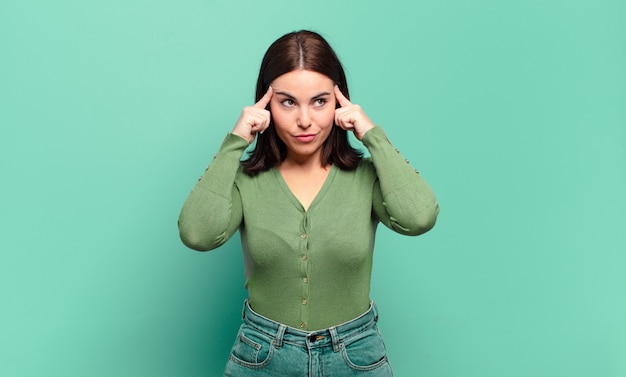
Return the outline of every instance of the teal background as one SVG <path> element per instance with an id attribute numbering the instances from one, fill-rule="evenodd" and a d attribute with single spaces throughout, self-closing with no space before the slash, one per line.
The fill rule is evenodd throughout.
<path id="1" fill-rule="evenodd" d="M 245 105 L 251 104 L 261 56 L 270 43 L 286 32 L 307 27 L 325 35 L 345 63 L 352 96 L 432 185 L 442 206 L 438 224 L 429 234 L 413 239 L 379 229 L 372 294 L 381 311 L 381 326 L 397 376 L 445 377 L 626 376 L 626 2 L 616 0 L 572 1 L 325 1 L 302 2 L 109 0 L 105 1 L 1 1 L 0 9 L 0 375 L 9 377 L 40 376 L 220 376 L 238 326 L 243 290 L 243 272 L 238 236 L 220 249 L 204 254 L 186 249 L 178 239 L 176 220 L 182 203 Z"/>

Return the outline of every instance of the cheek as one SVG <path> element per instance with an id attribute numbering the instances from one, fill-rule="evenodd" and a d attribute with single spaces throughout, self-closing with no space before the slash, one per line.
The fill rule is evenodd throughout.
<path id="1" fill-rule="evenodd" d="M 279 126 L 279 127 L 287 123 L 288 123 L 288 114 L 282 110 L 279 106 L 276 106 L 270 105 L 270 109 L 271 115 L 275 125 Z"/>
<path id="2" fill-rule="evenodd" d="M 328 126 L 332 126 L 334 122 L 335 111 L 333 107 L 328 107 L 318 113 L 318 117 L 320 125 Z"/>

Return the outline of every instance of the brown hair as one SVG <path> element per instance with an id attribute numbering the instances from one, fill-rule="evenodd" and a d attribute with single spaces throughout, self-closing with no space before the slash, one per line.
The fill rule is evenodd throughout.
<path id="1" fill-rule="evenodd" d="M 278 77 L 295 70 L 304 69 L 320 73 L 330 78 L 349 100 L 349 93 L 344 70 L 335 52 L 324 38 L 317 33 L 305 30 L 289 33 L 276 40 L 268 49 L 263 58 L 257 81 L 255 102 L 259 101 L 267 91 L 271 82 Z M 271 119 L 269 128 L 262 135 L 258 134 L 256 140 L 256 144 L 246 160 L 240 163 L 247 174 L 253 175 L 274 167 L 285 159 L 287 152 L 286 146 L 278 136 L 274 127 L 273 119 Z M 348 170 L 356 168 L 363 154 L 349 144 L 347 131 L 339 127 L 333 126 L 329 135 L 322 147 L 322 164 L 336 164 L 339 168 Z"/>

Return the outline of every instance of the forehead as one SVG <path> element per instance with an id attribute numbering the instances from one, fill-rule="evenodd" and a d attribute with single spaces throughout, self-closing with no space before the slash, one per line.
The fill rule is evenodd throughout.
<path id="1" fill-rule="evenodd" d="M 296 70 L 284 74 L 276 78 L 271 84 L 275 91 L 276 92 L 285 91 L 292 95 L 316 95 L 323 91 L 333 92 L 334 83 L 328 76 L 309 70 Z"/>

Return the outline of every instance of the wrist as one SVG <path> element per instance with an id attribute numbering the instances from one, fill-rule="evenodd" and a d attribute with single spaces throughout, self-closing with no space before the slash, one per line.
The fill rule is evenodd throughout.
<path id="1" fill-rule="evenodd" d="M 253 142 L 254 138 L 249 135 L 245 136 L 240 133 L 235 129 L 234 128 L 231 132 L 231 134 L 232 134 L 239 137 L 243 139 L 249 144 L 250 144 Z"/>
<path id="2" fill-rule="evenodd" d="M 366 133 L 370 131 L 371 129 L 375 128 L 374 125 L 369 125 L 368 127 L 363 130 L 360 130 L 360 132 L 358 132 L 358 135 L 355 131 L 355 136 L 356 136 L 358 140 L 362 141 L 362 140 Z"/>

